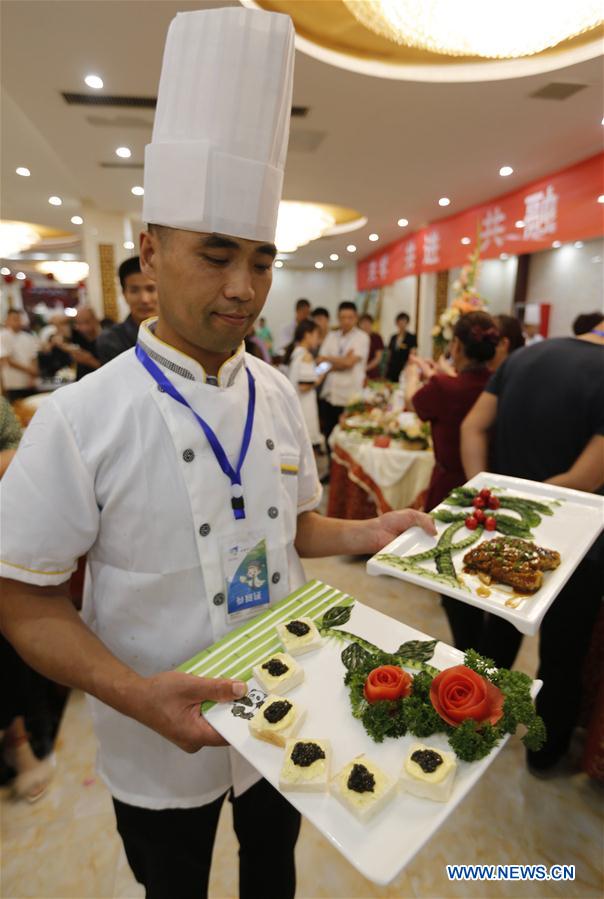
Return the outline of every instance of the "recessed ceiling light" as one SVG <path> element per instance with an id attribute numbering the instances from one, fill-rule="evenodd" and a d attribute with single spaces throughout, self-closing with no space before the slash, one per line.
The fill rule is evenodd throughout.
<path id="1" fill-rule="evenodd" d="M 76 317 L 77 315 L 77 310 L 73 307 L 66 307 L 64 311 L 66 316 L 71 317 Z"/>
<path id="2" fill-rule="evenodd" d="M 509 255 L 506 253 L 501 253 L 499 257 L 500 259 L 500 260 L 504 261 L 508 259 L 509 259 Z"/>
<path id="3" fill-rule="evenodd" d="M 603 127 L 604 125 L 604 117 L 603 116 L 601 123 Z"/>
<path id="4" fill-rule="evenodd" d="M 583 242 L 579 240 L 574 243 L 574 247 L 578 249 L 582 248 L 584 245 L 584 243 Z"/>
<path id="5" fill-rule="evenodd" d="M 52 196 L 48 198 L 48 202 L 49 204 L 54 206 L 58 206 L 62 205 L 62 200 L 60 197 L 56 196 Z"/>
<path id="6" fill-rule="evenodd" d="M 26 167 L 21 166 L 16 168 L 16 173 L 19 175 L 23 177 L 29 177 L 31 174 L 30 170 Z"/>
<path id="7" fill-rule="evenodd" d="M 130 158 L 132 154 L 131 155 L 131 150 L 127 147 L 118 147 L 115 152 L 118 157 L 123 158 Z"/>
<path id="8" fill-rule="evenodd" d="M 324 266 L 323 262 L 319 261 L 317 261 L 316 263 L 315 261 L 314 267 L 317 269 L 322 269 Z"/>
<path id="9" fill-rule="evenodd" d="M 442 197 L 438 200 L 438 204 L 442 207 L 445 207 L 449 205 L 450 205 L 451 200 L 447 197 Z"/>
<path id="10" fill-rule="evenodd" d="M 552 247 L 555 248 L 560 248 L 562 244 L 560 244 L 562 243 L 558 240 L 552 242 Z"/>
<path id="11" fill-rule="evenodd" d="M 24 280 L 27 278 L 26 277 L 25 273 L 21 272 L 17 272 L 16 274 L 16 278 L 19 280 Z"/>
<path id="12" fill-rule="evenodd" d="M 87 86 L 94 89 L 102 89 L 104 85 L 102 78 L 100 76 L 93 74 L 89 74 L 84 79 Z"/>
<path id="13" fill-rule="evenodd" d="M 525 227 L 525 223 L 524 220 L 517 220 L 515 223 L 515 227 L 520 229 Z"/>
<path id="14" fill-rule="evenodd" d="M 464 245 L 468 245 L 471 243 L 471 239 L 468 237 L 464 237 L 461 239 L 461 243 Z"/>
<path id="15" fill-rule="evenodd" d="M 336 253 L 332 253 L 329 258 L 330 258 L 331 261 L 335 261 L 334 262 L 339 260 L 339 255 Z"/>
<path id="16" fill-rule="evenodd" d="M 599 196 L 598 195 L 597 201 L 598 203 L 603 204 L 604 204 L 604 194 Z"/>
<path id="17" fill-rule="evenodd" d="M 134 243 L 131 241 L 125 241 L 123 244 L 124 249 L 129 250 L 135 249 L 134 248 Z"/>
<path id="18" fill-rule="evenodd" d="M 78 215 L 73 215 L 70 220 L 72 224 L 77 225 L 82 225 L 84 221 L 82 217 Z"/>
<path id="19" fill-rule="evenodd" d="M 405 218 L 401 218 L 397 221 L 397 225 L 400 227 L 405 227 L 409 224 L 407 219 Z"/>
<path id="20" fill-rule="evenodd" d="M 12 274 L 10 269 L 6 267 L 2 267 L 0 270 L 0 274 L 4 276 Z"/>
<path id="21" fill-rule="evenodd" d="M 131 189 L 131 193 L 136 196 L 143 196 L 144 194 L 144 188 L 141 186 L 136 185 L 138 186 L 133 186 Z"/>
<path id="22" fill-rule="evenodd" d="M 369 235 L 369 240 L 373 242 L 379 240 L 379 236 L 377 233 L 373 233 Z"/>
<path id="23" fill-rule="evenodd" d="M 505 177 L 509 176 L 513 173 L 514 169 L 510 166 L 504 166 L 500 168 L 499 173 L 500 176 Z"/>
<path id="24" fill-rule="evenodd" d="M 352 244 L 348 244 L 350 245 L 347 245 L 346 249 L 349 253 L 353 253 L 356 252 L 356 246 Z"/>
<path id="25" fill-rule="evenodd" d="M 274 263 L 274 267 L 278 268 L 282 268 L 284 264 L 283 261 L 279 260 L 276 260 Z"/>

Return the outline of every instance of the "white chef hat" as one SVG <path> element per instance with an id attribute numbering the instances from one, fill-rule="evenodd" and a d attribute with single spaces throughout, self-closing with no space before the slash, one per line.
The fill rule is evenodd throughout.
<path id="1" fill-rule="evenodd" d="M 293 81 L 294 29 L 289 16 L 240 8 L 224 8 L 178 14 L 170 24 L 164 52 L 152 141 L 146 148 L 145 161 L 143 221 L 197 232 L 220 233 L 260 241 L 274 241 L 288 141 Z"/>

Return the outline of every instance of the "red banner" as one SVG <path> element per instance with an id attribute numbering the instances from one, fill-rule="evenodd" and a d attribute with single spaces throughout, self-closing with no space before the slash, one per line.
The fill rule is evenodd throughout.
<path id="1" fill-rule="evenodd" d="M 597 200 L 604 194 L 604 153 L 591 158 L 505 195 L 442 220 L 394 243 L 364 259 L 357 266 L 357 290 L 368 290 L 390 284 L 408 275 L 445 270 L 464 264 L 479 235 L 481 242 L 481 258 L 493 258 L 505 253 L 512 255 L 536 252 L 551 247 L 555 242 L 600 237 L 604 232 L 604 205 Z"/>

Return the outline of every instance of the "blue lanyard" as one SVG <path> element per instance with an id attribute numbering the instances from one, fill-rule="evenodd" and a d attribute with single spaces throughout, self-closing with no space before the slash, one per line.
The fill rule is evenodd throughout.
<path id="1" fill-rule="evenodd" d="M 246 367 L 249 389 L 247 415 L 244 428 L 242 443 L 236 469 L 231 466 L 223 447 L 210 425 L 199 415 L 195 411 L 154 362 L 141 346 L 137 344 L 135 351 L 139 360 L 163 391 L 191 411 L 204 433 L 219 465 L 224 474 L 229 478 L 231 485 L 231 503 L 235 519 L 240 520 L 246 518 L 241 477 L 241 472 L 249 446 L 253 427 L 255 408 L 255 381 Z"/>

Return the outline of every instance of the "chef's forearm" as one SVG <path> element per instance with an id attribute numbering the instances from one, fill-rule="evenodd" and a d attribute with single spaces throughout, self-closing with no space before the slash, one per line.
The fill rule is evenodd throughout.
<path id="1" fill-rule="evenodd" d="M 39 587 L 8 579 L 1 579 L 0 616 L 0 630 L 28 665 L 53 681 L 85 691 L 125 714 L 133 714 L 135 704 L 134 695 L 143 679 L 115 657 L 82 621 L 67 593 L 66 585 Z"/>
<path id="2" fill-rule="evenodd" d="M 302 558 L 324 557 L 334 555 L 352 555 L 369 552 L 367 535 L 368 521 L 363 520 L 355 521 L 324 517 L 314 512 L 306 512 L 298 515 L 295 548 Z"/>

